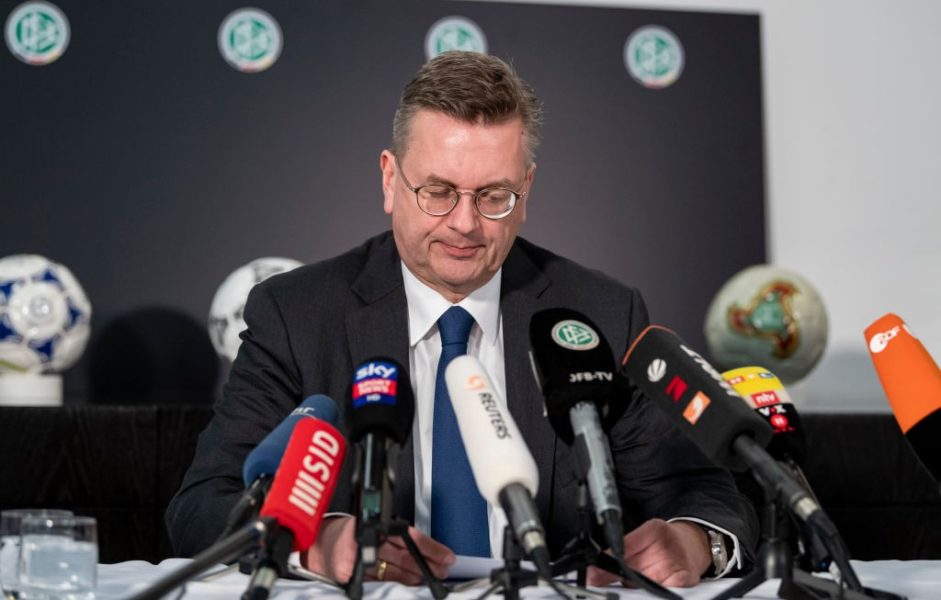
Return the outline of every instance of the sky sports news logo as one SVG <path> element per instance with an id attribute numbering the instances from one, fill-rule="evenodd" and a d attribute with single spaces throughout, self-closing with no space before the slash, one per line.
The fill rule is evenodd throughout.
<path id="1" fill-rule="evenodd" d="M 394 406 L 396 403 L 398 371 L 394 364 L 383 362 L 370 362 L 358 369 L 355 375 L 352 390 L 352 403 L 355 410 L 369 405 L 380 404 Z"/>

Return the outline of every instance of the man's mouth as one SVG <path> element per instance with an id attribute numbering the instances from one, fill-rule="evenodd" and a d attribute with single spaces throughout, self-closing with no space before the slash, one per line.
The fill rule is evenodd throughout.
<path id="1" fill-rule="evenodd" d="M 482 247 L 481 245 L 468 244 L 466 245 L 452 245 L 441 241 L 440 244 L 445 253 L 450 256 L 456 258 L 469 258 L 474 256 Z"/>

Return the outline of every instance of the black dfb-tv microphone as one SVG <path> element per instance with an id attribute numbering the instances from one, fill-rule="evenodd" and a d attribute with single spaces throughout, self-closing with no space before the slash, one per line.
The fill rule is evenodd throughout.
<path id="1" fill-rule="evenodd" d="M 622 557 L 624 552 L 622 514 L 606 433 L 627 408 L 629 392 L 617 382 L 613 353 L 597 327 L 586 317 L 577 311 L 565 308 L 552 308 L 535 313 L 530 324 L 531 356 L 535 373 L 545 398 L 547 416 L 559 437 L 567 444 L 573 447 L 580 470 L 586 481 L 598 521 L 602 526 L 606 541 L 616 556 Z"/>
<path id="2" fill-rule="evenodd" d="M 378 357 L 363 362 L 355 369 L 351 392 L 350 438 L 357 446 L 357 463 L 353 478 L 356 494 L 357 540 L 361 547 L 363 564 L 368 567 L 376 562 L 380 534 L 378 525 L 388 523 L 395 473 L 389 469 L 388 455 L 392 446 L 404 444 L 410 435 L 414 417 L 414 398 L 408 372 L 392 358 Z"/>

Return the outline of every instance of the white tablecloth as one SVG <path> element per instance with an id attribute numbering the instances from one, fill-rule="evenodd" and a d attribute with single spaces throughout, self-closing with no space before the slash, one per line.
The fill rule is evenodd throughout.
<path id="1" fill-rule="evenodd" d="M 864 585 L 905 595 L 911 600 L 941 600 L 941 561 L 851 561 Z M 107 565 L 99 565 L 96 597 L 103 600 L 124 598 L 184 564 L 188 559 L 168 559 L 156 565 L 142 561 L 132 561 Z M 207 582 L 194 581 L 187 584 L 183 599 L 238 599 L 246 587 L 248 576 L 233 571 Z M 272 598 L 280 600 L 305 600 L 317 598 L 346 598 L 342 591 L 324 584 L 300 581 L 279 580 L 272 593 Z M 366 599 L 387 599 L 391 600 L 421 598 L 428 599 L 433 598 L 426 588 L 408 587 L 393 583 L 365 583 Z M 726 580 L 705 582 L 693 588 L 673 590 L 684 598 L 708 600 L 738 580 Z M 778 581 L 772 579 L 749 593 L 745 598 L 771 600 L 777 598 Z M 525 598 L 559 598 L 549 587 L 527 588 L 521 595 Z M 626 589 L 619 586 L 605 590 L 617 592 L 622 598 L 654 598 L 646 592 Z M 466 592 L 448 595 L 449 599 L 475 598 L 485 588 L 479 588 Z"/>

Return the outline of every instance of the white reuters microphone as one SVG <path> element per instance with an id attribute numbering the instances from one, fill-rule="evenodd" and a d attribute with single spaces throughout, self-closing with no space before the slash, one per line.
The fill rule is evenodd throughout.
<path id="1" fill-rule="evenodd" d="M 461 435 L 475 480 L 481 494 L 489 503 L 502 507 L 520 544 L 533 561 L 542 576 L 550 575 L 550 559 L 545 540 L 545 535 L 533 498 L 538 488 L 538 468 L 518 428 L 494 388 L 484 368 L 476 358 L 464 355 L 453 359 L 446 368 L 445 379 Z"/>

